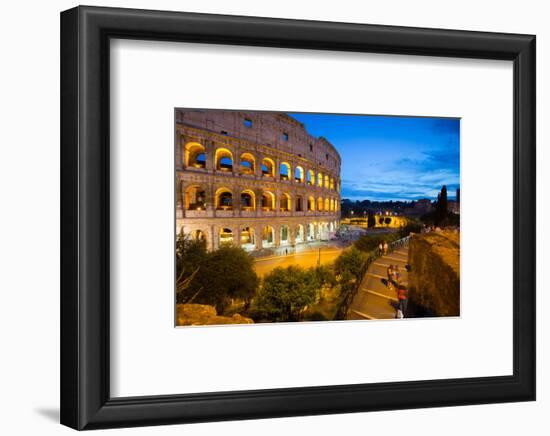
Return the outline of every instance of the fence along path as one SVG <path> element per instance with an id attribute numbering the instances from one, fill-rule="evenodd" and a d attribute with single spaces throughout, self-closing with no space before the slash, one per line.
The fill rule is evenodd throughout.
<path id="1" fill-rule="evenodd" d="M 395 241 L 400 243 L 392 246 L 393 249 L 388 254 L 377 258 L 370 265 L 347 312 L 346 319 L 354 320 L 365 319 L 386 319 L 395 318 L 397 302 L 397 293 L 394 286 L 390 290 L 387 286 L 387 269 L 389 265 L 397 265 L 401 274 L 401 284 L 408 286 L 408 273 L 406 267 L 408 260 L 408 237 L 405 240 Z"/>

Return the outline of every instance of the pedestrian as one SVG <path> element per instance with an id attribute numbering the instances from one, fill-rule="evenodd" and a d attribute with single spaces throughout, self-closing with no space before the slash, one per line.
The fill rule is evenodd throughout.
<path id="1" fill-rule="evenodd" d="M 398 305 L 397 318 L 404 318 L 406 315 L 406 313 L 408 298 L 407 294 L 408 292 L 405 286 L 401 285 L 398 288 Z"/>
<path id="2" fill-rule="evenodd" d="M 393 266 L 394 265 L 390 264 L 387 269 L 387 288 L 390 289 L 391 289 L 393 277 Z"/>
<path id="3" fill-rule="evenodd" d="M 398 285 L 400 284 L 401 274 L 399 270 L 397 263 L 395 266 L 394 273 L 394 280 L 397 286 Z"/>
<path id="4" fill-rule="evenodd" d="M 384 255 L 387 255 L 388 251 L 388 246 L 387 241 L 384 241 L 383 247 Z"/>
<path id="5" fill-rule="evenodd" d="M 379 253 L 378 252 L 379 256 L 382 256 L 383 252 L 383 246 L 382 242 L 380 242 L 378 247 Z"/>

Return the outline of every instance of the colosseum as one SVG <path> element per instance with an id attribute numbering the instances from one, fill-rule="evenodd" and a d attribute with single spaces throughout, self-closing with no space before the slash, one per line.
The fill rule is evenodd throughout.
<path id="1" fill-rule="evenodd" d="M 193 238 L 206 240 L 208 249 L 214 250 L 224 243 L 238 244 L 249 252 L 266 248 L 276 251 L 297 249 L 312 241 L 324 241 L 332 237 L 340 222 L 340 155 L 332 144 L 322 137 L 316 138 L 307 132 L 304 125 L 285 113 L 176 109 L 175 117 L 176 167 L 176 231 L 188 234 Z"/>

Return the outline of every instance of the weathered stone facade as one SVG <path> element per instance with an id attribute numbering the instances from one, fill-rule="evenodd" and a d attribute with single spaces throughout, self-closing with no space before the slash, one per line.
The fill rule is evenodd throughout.
<path id="1" fill-rule="evenodd" d="M 209 249 L 217 249 L 221 243 L 239 244 L 247 250 L 276 247 L 293 246 L 315 240 L 326 240 L 338 228 L 340 219 L 340 155 L 324 137 L 316 138 L 308 134 L 303 125 L 293 118 L 283 113 L 176 109 L 176 230 L 191 234 L 193 238 L 205 238 Z"/>

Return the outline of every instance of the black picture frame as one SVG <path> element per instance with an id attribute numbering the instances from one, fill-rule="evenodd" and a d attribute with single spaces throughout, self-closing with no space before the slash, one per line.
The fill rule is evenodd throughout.
<path id="1" fill-rule="evenodd" d="M 81 6 L 61 13 L 61 423 L 76 429 L 87 429 L 322 414 L 535 400 L 535 36 L 296 20 L 92 7 Z M 505 376 L 344 385 L 176 395 L 111 398 L 109 391 L 109 246 L 109 41 L 113 38 L 192 42 L 308 49 L 511 60 L 513 64 L 514 145 L 513 192 L 513 375 Z"/>

